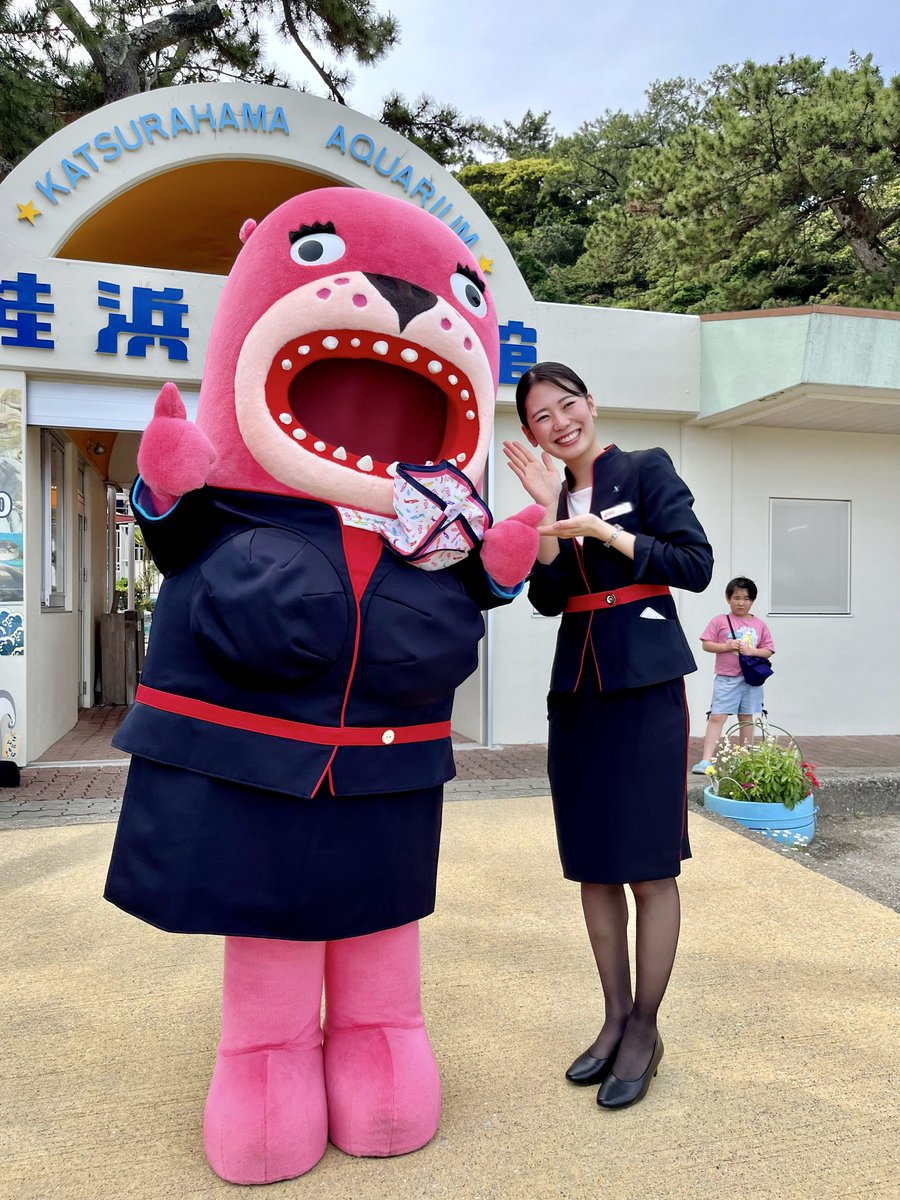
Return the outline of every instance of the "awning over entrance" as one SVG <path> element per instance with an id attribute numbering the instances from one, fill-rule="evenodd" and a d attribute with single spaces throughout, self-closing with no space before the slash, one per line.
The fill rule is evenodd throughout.
<path id="1" fill-rule="evenodd" d="M 701 403 L 698 423 L 715 429 L 749 425 L 859 433 L 900 434 L 900 313 L 818 306 L 803 308 L 709 315 L 702 318 Z"/>

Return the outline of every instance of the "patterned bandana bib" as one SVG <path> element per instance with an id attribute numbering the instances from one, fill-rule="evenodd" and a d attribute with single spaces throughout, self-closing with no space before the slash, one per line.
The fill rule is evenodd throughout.
<path id="1" fill-rule="evenodd" d="M 442 569 L 464 558 L 494 522 L 491 513 L 466 476 L 446 460 L 432 466 L 399 464 L 394 480 L 394 518 L 337 506 L 344 524 L 377 532 L 395 554 L 416 566 L 429 571 Z"/>

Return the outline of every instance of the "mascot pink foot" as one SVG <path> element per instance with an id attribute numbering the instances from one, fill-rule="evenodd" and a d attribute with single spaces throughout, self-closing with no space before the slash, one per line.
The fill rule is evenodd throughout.
<path id="1" fill-rule="evenodd" d="M 225 951 L 221 1038 L 204 1116 L 204 1140 L 208 1162 L 219 1176 L 234 1183 L 259 1184 L 299 1176 L 313 1167 L 324 1154 L 328 1138 L 320 1017 L 326 944 L 227 937 Z"/>
<path id="2" fill-rule="evenodd" d="M 408 1153 L 425 1145 L 437 1130 L 440 1112 L 440 1083 L 437 1067 L 425 1027 L 420 1000 L 419 934 L 417 922 L 396 929 L 328 944 L 326 958 L 325 1072 L 330 1140 L 342 1150 L 356 1156 L 388 1156 Z"/>
<path id="3" fill-rule="evenodd" d="M 418 921 L 434 908 L 443 784 L 455 774 L 449 732 L 455 690 L 476 667 L 484 610 L 512 601 L 534 562 L 543 510 L 537 505 L 497 524 L 478 493 L 492 439 L 499 350 L 496 309 L 478 263 L 453 230 L 409 201 L 345 187 L 305 193 L 241 228 L 243 247 L 226 282 L 211 332 L 196 424 L 189 421 L 175 385 L 164 385 L 140 449 L 132 503 L 147 545 L 164 577 L 137 699 L 114 742 L 132 757 L 106 888 L 108 900 L 167 932 L 221 934 L 226 943 L 221 1040 L 206 1105 L 205 1146 L 213 1171 L 235 1184 L 268 1183 L 309 1172 L 331 1143 L 350 1155 L 386 1156 L 413 1152 L 433 1138 L 440 1115 L 440 1084 L 420 1005 Z"/>
<path id="4" fill-rule="evenodd" d="M 218 1176 L 238 1184 L 263 1184 L 302 1175 L 320 1161 L 328 1140 L 352 1156 L 392 1156 L 418 1150 L 435 1135 L 440 1115 L 440 1080 L 421 1010 L 418 924 L 413 922 L 401 928 L 330 943 L 305 943 L 226 937 L 221 1038 L 203 1121 L 207 1159 Z M 324 1066 L 320 1020 L 323 978 L 327 997 Z"/>

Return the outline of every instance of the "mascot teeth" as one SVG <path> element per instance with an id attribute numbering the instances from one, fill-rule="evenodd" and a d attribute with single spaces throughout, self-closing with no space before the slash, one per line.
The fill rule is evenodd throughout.
<path id="1" fill-rule="evenodd" d="M 456 365 L 430 349 L 390 335 L 360 335 L 359 331 L 333 330 L 298 345 L 295 340 L 281 348 L 273 358 L 265 388 L 266 403 L 272 417 L 296 447 L 313 430 L 313 450 L 354 471 L 391 479 L 395 474 L 395 455 L 379 454 L 379 410 L 369 397 L 377 394 L 379 407 L 394 405 L 393 427 L 418 424 L 426 413 L 435 429 L 428 454 L 411 451 L 398 461 L 433 463 L 446 460 L 456 465 L 471 460 L 478 444 L 479 428 L 476 409 L 469 407 L 472 384 Z M 332 372 L 340 370 L 340 382 Z M 352 376 L 352 386 L 343 381 Z"/>

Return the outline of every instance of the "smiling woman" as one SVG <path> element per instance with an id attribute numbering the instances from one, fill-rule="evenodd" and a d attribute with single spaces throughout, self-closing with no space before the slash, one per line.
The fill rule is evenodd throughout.
<path id="1" fill-rule="evenodd" d="M 686 819 L 687 716 L 682 675 L 696 669 L 677 617 L 669 586 L 701 592 L 709 582 L 713 558 L 703 530 L 691 511 L 693 499 L 663 449 L 626 453 L 613 446 L 602 448 L 593 430 L 597 409 L 587 387 L 574 371 L 560 363 L 539 363 L 521 377 L 515 398 L 525 438 L 541 457 L 515 441 L 502 445 L 509 465 L 531 497 L 546 508 L 539 559 L 529 585 L 529 600 L 542 615 L 562 615 L 548 698 L 550 779 L 563 875 L 580 883 L 584 915 L 603 990 L 606 1011 L 600 1033 L 565 1073 L 572 1084 L 599 1085 L 598 1105 L 618 1109 L 644 1098 L 664 1052 L 656 1021 L 677 947 L 680 907 L 676 878 L 682 860 L 690 856 Z M 637 985 L 632 992 L 627 938 L 626 882 L 634 894 L 637 911 Z M 553 459 L 563 462 L 566 480 L 561 481 Z"/>

